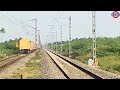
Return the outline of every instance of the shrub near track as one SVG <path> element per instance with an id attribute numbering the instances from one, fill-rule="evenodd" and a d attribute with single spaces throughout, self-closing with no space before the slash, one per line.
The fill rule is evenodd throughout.
<path id="1" fill-rule="evenodd" d="M 16 46 L 16 41 L 18 41 L 18 39 L 13 40 L 5 41 L 4 43 L 0 43 L 0 58 L 1 58 L 15 54 L 19 53 L 18 47 L 17 49 Z"/>

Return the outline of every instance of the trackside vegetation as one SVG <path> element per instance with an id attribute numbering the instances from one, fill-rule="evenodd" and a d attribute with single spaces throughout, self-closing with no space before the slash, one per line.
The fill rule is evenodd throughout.
<path id="1" fill-rule="evenodd" d="M 25 67 L 22 69 L 20 69 L 13 73 L 13 75 L 8 78 L 14 79 L 40 79 L 41 76 L 40 65 L 42 58 L 42 50 L 39 50 L 39 51 L 35 53 L 35 56 L 31 58 L 27 63 L 26 61 Z M 22 74 L 22 78 L 21 77 Z"/>
<path id="2" fill-rule="evenodd" d="M 8 41 L 6 41 L 2 43 L 0 43 L 0 58 L 1 58 L 15 54 L 19 53 L 18 47 L 17 49 L 16 46 L 16 42 L 20 39 L 11 40 L 11 39 Z"/>
<path id="3" fill-rule="evenodd" d="M 111 38 L 105 37 L 97 37 L 96 40 L 96 48 L 97 48 L 96 52 L 97 58 L 99 62 L 99 67 L 105 70 L 120 74 L 120 36 L 116 37 L 109 37 Z M 82 38 L 78 39 L 78 38 L 72 40 L 71 43 L 72 58 L 80 61 L 86 64 L 87 64 L 88 59 L 92 58 L 92 38 L 88 37 L 90 38 Z M 63 43 L 63 54 L 64 56 L 68 56 L 69 48 L 69 43 L 70 42 L 66 41 L 61 42 Z M 58 43 L 58 50 L 57 50 L 60 55 L 60 42 L 56 42 Z M 52 45 L 50 42 L 48 45 L 50 49 L 53 49 Z"/>

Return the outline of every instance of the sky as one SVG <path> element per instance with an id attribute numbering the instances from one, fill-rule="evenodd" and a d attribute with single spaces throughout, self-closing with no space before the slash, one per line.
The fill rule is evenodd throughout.
<path id="1" fill-rule="evenodd" d="M 35 26 L 35 22 L 33 21 L 28 21 L 36 18 L 37 20 L 37 27 L 39 31 L 40 29 L 40 35 L 42 44 L 54 41 L 55 39 L 55 33 L 57 30 L 57 40 L 60 41 L 60 32 L 61 30 L 59 26 L 55 26 L 54 28 L 51 26 L 48 25 L 63 25 L 62 28 L 63 35 L 62 40 L 64 41 L 69 40 L 69 27 L 68 29 L 69 23 L 69 16 L 71 16 L 71 37 L 72 39 L 79 38 L 88 37 L 92 37 L 92 11 L 0 11 L 0 29 L 3 28 L 5 28 L 6 33 L 2 34 L 0 32 L 0 43 L 2 37 L 2 42 L 7 41 L 10 39 L 13 39 L 21 37 L 31 39 L 29 40 L 35 41 L 35 30 L 32 28 L 30 28 Z M 114 11 L 96 11 L 96 36 L 99 37 L 115 37 L 120 35 L 120 17 L 116 18 L 111 17 L 111 13 Z M 56 18 L 60 18 L 58 19 L 54 19 Z M 64 19 L 60 19 L 61 18 L 65 18 Z M 30 26 L 32 27 L 29 27 Z"/>

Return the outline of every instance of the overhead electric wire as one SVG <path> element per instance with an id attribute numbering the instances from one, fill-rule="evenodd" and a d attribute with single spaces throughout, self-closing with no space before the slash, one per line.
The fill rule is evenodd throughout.
<path id="1" fill-rule="evenodd" d="M 3 14 L 0 12 L 2 16 L 4 16 L 7 20 L 4 19 L 4 20 L 3 19 L 2 17 L 1 20 L 6 21 L 7 23 L 14 24 L 18 25 L 19 24 L 16 24 L 16 22 L 12 20 L 7 16 Z M 18 27 L 21 29 L 21 27 L 19 26 Z M 9 20 L 8 21 L 8 19 L 9 19 Z"/>
<path id="2" fill-rule="evenodd" d="M 8 22 L 12 21 L 10 22 L 13 24 L 19 25 L 17 26 L 21 29 L 20 25 L 21 23 L 19 20 L 15 19 L 16 18 L 12 16 L 12 17 L 14 20 L 15 21 L 11 20 L 12 19 L 2 13 L 0 11 L 1 15 L 2 15 L 8 19 L 10 20 Z M 20 23 L 15 22 L 18 21 Z M 23 22 L 22 21 L 22 23 L 23 23 Z"/>
<path id="3" fill-rule="evenodd" d="M 12 18 L 14 18 L 14 21 L 12 19 L 5 15 L 1 11 L 0 13 L 3 17 L 5 17 L 6 19 L 4 19 L 1 17 L 1 20 L 6 21 L 7 23 L 14 24 L 18 26 L 16 28 L 22 29 L 23 30 L 24 27 L 26 29 L 28 30 L 28 28 L 26 26 L 23 27 L 23 26 L 21 26 L 21 22 L 14 18 L 13 15 Z M 25 30 L 24 30 L 24 35 L 28 34 L 27 32 L 25 32 Z M 18 22 L 20 22 L 19 24 Z M 19 21 L 17 22 L 17 21 Z M 23 22 L 22 23 L 23 24 Z M 7 19 L 7 20 L 6 20 Z M 21 26 L 21 27 L 20 26 Z"/>

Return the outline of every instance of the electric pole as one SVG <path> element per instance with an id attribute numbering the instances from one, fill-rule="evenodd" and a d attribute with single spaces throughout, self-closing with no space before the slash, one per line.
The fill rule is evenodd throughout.
<path id="1" fill-rule="evenodd" d="M 71 17 L 69 17 L 69 57 L 71 57 Z"/>
<path id="2" fill-rule="evenodd" d="M 37 19 L 33 19 L 31 20 L 23 20 L 26 21 L 31 21 L 35 20 L 35 27 L 33 27 L 29 25 L 26 26 L 28 26 L 34 29 L 35 29 L 35 42 L 37 45 Z"/>
<path id="3" fill-rule="evenodd" d="M 69 18 L 69 57 L 71 57 L 71 16 L 68 18 L 53 18 L 56 19 L 67 19 L 68 20 Z"/>
<path id="4" fill-rule="evenodd" d="M 56 32 L 56 54 L 57 52 L 57 30 Z"/>
<path id="5" fill-rule="evenodd" d="M 35 43 L 37 43 L 37 19 L 33 19 L 35 20 Z"/>
<path id="6" fill-rule="evenodd" d="M 93 59 L 95 65 L 96 62 L 96 12 L 94 11 L 92 11 L 92 30 L 93 42 Z"/>
<path id="7" fill-rule="evenodd" d="M 63 47 L 62 42 L 62 25 L 47 25 L 49 26 L 53 26 L 54 28 L 58 28 L 54 26 L 60 26 L 61 32 L 61 56 L 62 54 L 62 45 Z M 57 51 L 57 30 L 56 32 L 56 53 Z"/>
<path id="8" fill-rule="evenodd" d="M 56 38 L 56 32 L 50 32 L 51 34 L 50 33 L 51 39 L 52 43 L 51 41 L 52 45 L 53 52 L 54 50 L 56 53 L 56 45 L 57 47 L 56 41 L 57 43 Z M 53 35 L 52 36 L 52 34 L 53 34 Z"/>
<path id="9" fill-rule="evenodd" d="M 61 30 L 61 56 L 62 54 L 62 50 L 63 52 L 62 46 L 63 48 L 62 39 L 62 26 L 60 26 Z"/>
<path id="10" fill-rule="evenodd" d="M 51 48 L 53 52 L 54 50 L 54 46 L 55 48 L 54 43 L 54 35 L 52 35 L 50 34 Z M 52 32 L 51 31 L 51 33 L 52 33 Z"/>
<path id="11" fill-rule="evenodd" d="M 38 30 L 38 42 L 40 49 L 42 47 L 40 37 L 40 30 Z"/>

